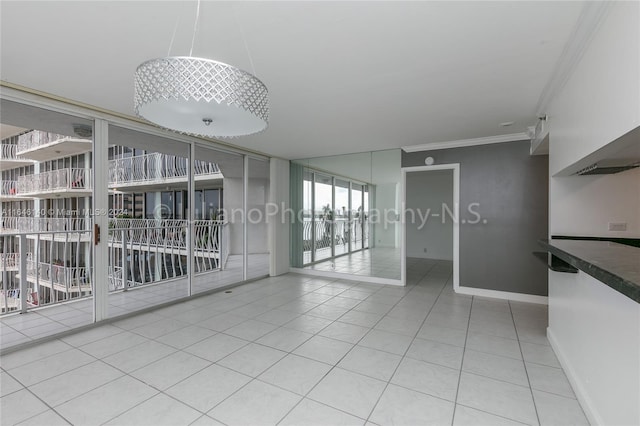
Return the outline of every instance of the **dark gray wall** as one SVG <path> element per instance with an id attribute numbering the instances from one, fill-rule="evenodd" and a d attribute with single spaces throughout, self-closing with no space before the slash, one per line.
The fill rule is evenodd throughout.
<path id="1" fill-rule="evenodd" d="M 436 164 L 460 163 L 460 285 L 471 287 L 545 296 L 549 293 L 546 266 L 532 255 L 532 251 L 540 251 L 537 240 L 548 236 L 548 156 L 529 156 L 529 141 L 522 141 L 487 145 L 410 153 L 402 152 L 402 167 L 423 166 L 426 157 L 433 157 Z M 481 215 L 482 220 L 476 224 L 467 223 L 477 218 L 466 209 L 473 203 L 479 203 L 473 209 Z"/>

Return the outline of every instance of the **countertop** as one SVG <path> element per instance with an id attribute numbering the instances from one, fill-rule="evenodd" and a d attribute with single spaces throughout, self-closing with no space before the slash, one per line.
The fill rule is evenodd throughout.
<path id="1" fill-rule="evenodd" d="M 558 239 L 540 240 L 540 244 L 550 253 L 558 257 L 578 269 L 592 276 L 610 287 L 635 301 L 640 303 L 640 248 L 607 241 L 572 240 Z"/>

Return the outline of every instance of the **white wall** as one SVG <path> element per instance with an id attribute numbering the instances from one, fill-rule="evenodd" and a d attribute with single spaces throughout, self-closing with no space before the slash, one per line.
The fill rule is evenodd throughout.
<path id="1" fill-rule="evenodd" d="M 615 2 L 595 33 L 583 56 L 565 85 L 552 100 L 548 110 L 550 134 L 549 228 L 551 234 L 628 237 L 640 237 L 640 173 L 636 170 L 614 175 L 557 177 L 553 176 L 640 125 L 640 2 Z M 585 412 L 593 424 L 640 424 L 640 305 L 586 274 L 565 274 L 549 272 L 549 338 Z M 607 222 L 628 222 L 628 232 L 609 232 Z"/>
<path id="2" fill-rule="evenodd" d="M 389 183 L 378 183 L 375 187 L 375 195 L 373 208 L 377 209 L 382 218 L 389 217 L 394 218 L 397 211 L 397 196 L 399 192 L 399 185 L 393 182 Z M 372 236 L 376 240 L 372 242 L 377 247 L 384 247 L 391 248 L 398 247 L 397 242 L 396 235 L 399 228 L 395 222 L 390 220 L 386 222 L 382 219 L 382 222 L 373 224 L 373 232 Z"/>
<path id="3" fill-rule="evenodd" d="M 561 170 L 640 125 L 640 2 L 614 2 L 605 20 L 600 25 L 575 70 L 565 85 L 553 99 L 548 109 L 550 136 L 550 170 L 552 176 Z"/>
<path id="4" fill-rule="evenodd" d="M 439 170 L 407 173 L 406 192 L 406 210 L 415 212 L 415 222 L 409 214 L 407 217 L 407 247 L 406 256 L 411 257 L 448 260 L 453 260 L 453 221 L 445 215 L 443 224 L 442 209 L 443 204 L 447 205 L 450 211 L 454 211 L 453 206 L 453 170 Z M 422 226 L 422 218 L 430 211 L 424 226 Z M 441 215 L 433 218 L 432 214 Z"/>
<path id="5" fill-rule="evenodd" d="M 262 220 L 253 224 L 250 220 L 247 225 L 248 237 L 248 254 L 268 253 L 268 236 L 266 218 L 265 205 L 268 199 L 269 183 L 268 179 L 254 178 L 249 178 L 247 214 L 251 214 L 255 222 L 260 216 Z M 243 223 L 242 219 L 243 195 L 243 179 L 237 178 L 224 178 L 223 183 L 223 205 L 230 228 L 230 254 L 242 254 L 243 240 Z"/>
<path id="6" fill-rule="evenodd" d="M 269 234 L 270 262 L 270 276 L 280 275 L 288 272 L 290 261 L 289 257 L 290 243 L 289 239 L 290 229 L 290 224 L 286 215 L 284 221 L 280 215 L 269 216 Z M 280 210 L 289 208 L 289 188 L 290 168 L 289 161 L 272 158 L 270 162 L 270 174 L 271 188 L 269 196 L 269 202 L 276 206 Z"/>
<path id="7" fill-rule="evenodd" d="M 373 208 L 378 210 L 383 215 L 385 210 L 394 211 L 399 215 L 401 212 L 400 198 L 401 164 L 401 150 L 378 151 L 372 153 L 371 163 L 372 169 L 372 182 L 376 188 L 376 194 L 374 200 Z M 400 224 L 394 221 L 386 221 L 379 223 L 373 223 L 372 235 L 373 241 L 375 247 L 387 247 L 400 249 L 400 239 L 401 229 Z"/>
<path id="8" fill-rule="evenodd" d="M 591 423 L 601 425 L 639 425 L 640 421 L 640 305 L 581 271 L 577 274 L 550 272 L 549 305 L 549 339 L 580 402 Z"/>
<path id="9" fill-rule="evenodd" d="M 242 178 L 229 178 L 225 177 L 223 181 L 223 207 L 228 215 L 224 218 L 229 222 L 230 244 L 230 254 L 243 254 L 243 225 L 240 213 L 243 208 L 243 199 L 244 187 Z M 236 215 L 232 217 L 232 211 L 236 211 Z"/>
<path id="10" fill-rule="evenodd" d="M 550 225 L 550 235 L 590 236 L 632 238 L 640 238 L 640 169 L 634 169 L 611 175 L 575 176 L 551 178 L 550 205 L 551 210 Z M 627 232 L 608 231 L 608 222 L 627 223 Z"/>
<path id="11" fill-rule="evenodd" d="M 364 182 L 372 182 L 371 153 L 367 152 L 366 153 L 346 154 L 345 155 L 321 157 L 306 159 L 301 161 L 301 163 L 313 168 L 315 168 L 346 177 Z"/>
<path id="12" fill-rule="evenodd" d="M 247 214 L 251 216 L 247 219 L 248 245 L 248 254 L 254 254 L 258 253 L 261 254 L 268 253 L 268 230 L 265 206 L 268 201 L 270 183 L 268 178 L 255 178 L 251 177 L 248 183 L 248 197 Z"/>
<path id="13" fill-rule="evenodd" d="M 558 172 L 606 145 L 640 125 L 640 2 L 615 2 L 594 35 L 583 56 L 565 85 L 552 100 L 549 107 L 550 180 L 549 201 L 549 224 L 550 234 L 626 237 L 640 237 L 640 170 L 629 171 L 613 175 L 553 177 Z M 627 222 L 627 232 L 608 232 L 608 222 Z"/>

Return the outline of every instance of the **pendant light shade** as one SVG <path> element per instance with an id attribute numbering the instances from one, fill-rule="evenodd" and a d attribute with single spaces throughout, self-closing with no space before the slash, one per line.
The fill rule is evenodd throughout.
<path id="1" fill-rule="evenodd" d="M 247 135 L 263 131 L 268 125 L 268 91 L 265 85 L 255 76 L 228 64 L 212 60 L 193 57 L 168 57 L 150 60 L 141 64 L 135 72 L 134 106 L 135 114 L 161 127 L 179 132 L 200 136 L 226 138 Z"/>

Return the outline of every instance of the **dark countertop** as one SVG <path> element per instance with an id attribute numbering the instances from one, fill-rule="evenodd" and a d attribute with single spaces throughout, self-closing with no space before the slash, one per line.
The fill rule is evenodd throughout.
<path id="1" fill-rule="evenodd" d="M 578 269 L 588 274 L 640 304 L 640 248 L 607 241 L 571 240 L 553 239 L 551 240 L 539 240 L 540 244 L 550 253 L 558 257 Z"/>

